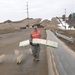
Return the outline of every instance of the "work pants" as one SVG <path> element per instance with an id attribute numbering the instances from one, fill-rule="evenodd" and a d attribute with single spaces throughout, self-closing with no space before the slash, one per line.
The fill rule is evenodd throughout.
<path id="1" fill-rule="evenodd" d="M 32 45 L 32 51 L 33 55 L 35 58 L 39 58 L 40 49 L 40 45 Z"/>

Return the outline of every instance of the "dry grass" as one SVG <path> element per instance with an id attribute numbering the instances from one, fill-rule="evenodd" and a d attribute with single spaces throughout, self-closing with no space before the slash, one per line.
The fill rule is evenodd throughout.
<path id="1" fill-rule="evenodd" d="M 57 30 L 62 34 L 69 37 L 74 37 L 75 39 L 75 30 L 59 30 L 61 29 Z M 67 46 L 75 52 L 75 41 L 72 43 L 62 38 L 58 37 L 58 38 L 64 42 Z"/>
<path id="2" fill-rule="evenodd" d="M 63 30 L 59 29 L 58 31 L 62 34 L 70 37 L 72 36 L 75 37 L 75 30 Z"/>
<path id="3" fill-rule="evenodd" d="M 28 20 L 27 19 L 23 19 L 25 20 L 13 22 L 9 23 L 8 22 L 4 23 L 0 23 L 0 34 L 5 34 L 13 32 L 20 30 L 20 27 L 26 27 L 27 23 L 28 25 Z M 33 25 L 39 23 L 40 23 L 41 19 L 39 18 L 37 19 L 29 19 L 29 25 Z"/>
<path id="4" fill-rule="evenodd" d="M 54 29 L 57 30 L 58 29 L 56 25 L 49 25 L 45 26 L 46 29 L 50 30 Z"/>

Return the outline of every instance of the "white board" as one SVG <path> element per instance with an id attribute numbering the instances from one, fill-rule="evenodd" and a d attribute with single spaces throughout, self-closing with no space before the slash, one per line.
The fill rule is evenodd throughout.
<path id="1" fill-rule="evenodd" d="M 58 47 L 58 43 L 53 41 L 42 39 L 33 39 L 32 42 L 33 44 L 37 44 L 44 45 L 56 48 Z M 29 40 L 25 40 L 27 41 L 23 41 L 19 43 L 19 47 L 24 47 L 28 45 L 29 45 Z"/>
<path id="2" fill-rule="evenodd" d="M 28 45 L 29 45 L 29 40 L 24 40 L 26 41 L 23 41 L 19 43 L 19 47 L 24 47 Z"/>
<path id="3" fill-rule="evenodd" d="M 33 39 L 32 42 L 34 44 L 42 44 L 42 45 L 46 44 L 46 40 L 42 39 Z"/>
<path id="4" fill-rule="evenodd" d="M 33 39 L 32 43 L 35 44 L 39 44 L 48 46 L 53 47 L 58 47 L 58 43 L 53 41 L 42 39 Z"/>

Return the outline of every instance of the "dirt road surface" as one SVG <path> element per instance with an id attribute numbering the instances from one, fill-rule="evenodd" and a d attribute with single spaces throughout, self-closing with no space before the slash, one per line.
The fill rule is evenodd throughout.
<path id="1" fill-rule="evenodd" d="M 1 63 L 0 66 L 0 75 L 48 75 L 48 68 L 46 54 L 46 47 L 45 46 L 41 46 L 40 57 L 40 61 L 39 62 L 35 62 L 34 63 L 32 54 L 29 53 L 29 49 L 32 47 L 29 46 L 24 48 L 20 48 L 19 46 L 19 42 L 25 40 L 29 39 L 29 36 L 31 29 L 27 29 L 23 30 L 12 33 L 0 35 L 1 39 L 0 37 L 0 55 L 3 54 L 14 54 L 14 50 L 16 50 L 16 49 L 22 52 L 27 53 L 27 56 L 23 62 L 19 65 L 16 64 L 16 61 L 12 62 L 12 61 L 5 63 Z M 42 28 L 41 30 L 43 37 L 41 38 L 45 38 L 45 32 Z"/>

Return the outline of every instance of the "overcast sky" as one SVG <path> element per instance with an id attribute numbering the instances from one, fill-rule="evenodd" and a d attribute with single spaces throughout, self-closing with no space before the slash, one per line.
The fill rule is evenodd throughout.
<path id="1" fill-rule="evenodd" d="M 20 20 L 26 18 L 27 16 L 26 12 L 28 11 L 26 11 L 27 7 L 27 1 L 29 5 L 29 17 L 32 18 L 40 18 L 47 19 L 51 19 L 52 17 L 61 16 L 65 13 L 65 9 L 66 7 L 66 11 L 67 17 L 71 12 L 72 14 L 75 10 L 75 1 L 73 0 L 0 0 L 0 22 L 6 20 L 10 19 L 11 20 Z"/>

